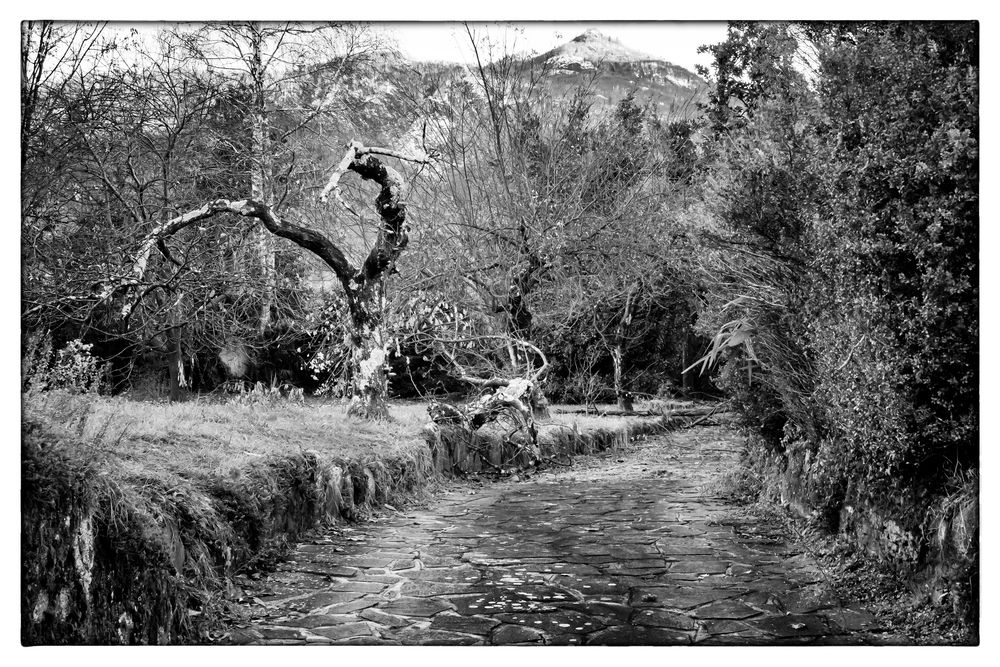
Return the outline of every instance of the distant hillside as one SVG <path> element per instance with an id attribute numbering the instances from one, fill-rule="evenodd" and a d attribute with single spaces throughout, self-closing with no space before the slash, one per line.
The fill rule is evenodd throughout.
<path id="1" fill-rule="evenodd" d="M 593 110 L 598 113 L 619 103 L 633 89 L 639 105 L 650 104 L 660 118 L 687 117 L 697 112 L 697 102 L 703 101 L 707 91 L 707 82 L 683 67 L 656 58 L 627 46 L 597 30 L 591 29 L 560 46 L 540 55 L 527 58 L 525 62 L 537 73 L 543 73 L 541 83 L 551 91 L 551 97 L 556 104 L 568 100 L 579 85 L 588 85 L 594 97 Z M 480 93 L 477 77 L 463 65 L 436 63 L 397 63 L 395 71 L 407 70 L 406 77 L 412 80 L 422 79 L 428 83 L 428 94 L 437 88 L 431 81 L 464 81 L 467 86 L 467 94 L 478 97 Z"/>
<path id="2" fill-rule="evenodd" d="M 478 75 L 463 64 L 433 62 L 414 62 L 391 50 L 373 54 L 371 64 L 322 87 L 317 78 L 315 92 L 337 100 L 335 120 L 324 128 L 325 140 L 313 148 L 320 163 L 334 164 L 340 159 L 345 143 L 360 138 L 372 145 L 387 145 L 404 152 L 417 153 L 425 146 L 443 145 L 455 109 L 472 100 L 485 101 Z M 612 109 L 633 89 L 639 104 L 650 103 L 657 115 L 666 120 L 693 116 L 708 87 L 704 80 L 684 68 L 649 56 L 595 30 L 589 30 L 569 42 L 547 52 L 524 60 L 548 92 L 554 106 L 566 104 L 579 85 L 588 83 L 593 94 L 592 112 L 597 116 Z M 325 230 L 336 238 L 357 262 L 367 250 L 367 240 L 347 232 L 340 224 Z M 335 279 L 315 259 L 306 259 L 316 265 L 309 278 L 317 288 L 339 289 Z M 346 191 L 358 186 L 354 179 L 347 179 Z"/>
<path id="3" fill-rule="evenodd" d="M 593 87 L 596 99 L 595 107 L 616 105 L 630 90 L 636 90 L 636 100 L 642 105 L 650 101 L 659 116 L 686 116 L 695 112 L 695 103 L 704 97 L 707 86 L 705 81 L 685 68 L 663 61 L 631 48 L 597 30 L 591 29 L 565 44 L 533 58 L 531 62 L 548 69 L 547 82 L 555 94 L 564 95 L 591 77 L 595 77 Z"/>
<path id="4" fill-rule="evenodd" d="M 367 141 L 415 149 L 426 139 L 432 145 L 439 139 L 441 125 L 447 125 L 450 108 L 460 100 L 482 99 L 482 89 L 477 75 L 466 66 L 452 63 L 413 62 L 390 50 L 374 56 L 373 66 L 341 80 L 336 87 L 336 95 L 345 111 L 331 129 L 339 137 L 330 143 L 337 147 L 354 137 L 365 137 Z M 697 103 L 706 96 L 707 83 L 688 69 L 651 57 L 593 29 L 546 53 L 523 60 L 546 88 L 553 105 L 565 104 L 580 85 L 588 85 L 593 96 L 592 110 L 596 115 L 613 108 L 633 89 L 640 105 L 650 104 L 655 114 L 664 119 L 689 117 L 697 112 Z"/>

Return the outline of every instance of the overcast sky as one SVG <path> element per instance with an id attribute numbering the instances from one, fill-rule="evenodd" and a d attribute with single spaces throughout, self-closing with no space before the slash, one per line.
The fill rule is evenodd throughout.
<path id="1" fill-rule="evenodd" d="M 552 22 L 470 23 L 481 57 L 490 61 L 489 45 L 493 44 L 493 56 L 522 52 L 543 53 L 570 40 L 589 29 L 596 29 L 633 49 L 694 71 L 696 64 L 711 65 L 711 57 L 707 54 L 698 54 L 698 47 L 704 44 L 714 44 L 725 40 L 726 22 L 656 22 L 652 21 L 616 22 Z M 415 60 L 472 63 L 475 57 L 465 25 L 457 22 L 372 22 L 373 27 L 391 38 L 405 55 Z M 151 35 L 169 23 L 155 22 L 112 22 L 109 31 L 137 28 L 141 34 Z"/>
<path id="2" fill-rule="evenodd" d="M 692 70 L 696 64 L 708 65 L 712 61 L 707 54 L 698 54 L 697 50 L 700 45 L 717 43 L 725 39 L 726 23 L 670 22 L 563 22 L 554 23 L 528 22 L 505 24 L 472 24 L 478 36 L 484 33 L 493 42 L 520 51 L 533 51 L 541 53 L 569 40 L 590 28 L 595 28 L 632 48 Z M 463 25 L 456 23 L 384 23 L 379 26 L 395 38 L 402 51 L 413 59 L 457 62 L 469 62 L 473 57 L 470 41 Z"/>

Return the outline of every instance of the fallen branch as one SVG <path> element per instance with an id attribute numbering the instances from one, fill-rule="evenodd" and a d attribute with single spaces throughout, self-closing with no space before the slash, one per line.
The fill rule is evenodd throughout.
<path id="1" fill-rule="evenodd" d="M 532 445 L 537 449 L 537 427 L 536 418 L 548 417 L 547 405 L 539 386 L 539 380 L 550 367 L 547 358 L 541 350 L 530 342 L 501 335 L 483 335 L 474 337 L 438 338 L 434 341 L 456 369 L 459 379 L 481 388 L 482 392 L 478 398 L 462 407 L 434 401 L 428 408 L 429 415 L 434 423 L 458 423 L 470 431 L 477 430 L 487 423 L 494 422 L 506 414 L 521 426 L 515 430 L 525 429 Z M 542 360 L 542 365 L 528 376 L 511 378 L 498 376 L 487 378 L 478 377 L 470 373 L 447 348 L 445 344 L 477 342 L 486 339 L 495 339 L 515 344 L 531 350 Z"/>
<path id="2" fill-rule="evenodd" d="M 486 387 L 479 397 L 463 406 L 453 405 L 434 400 L 428 405 L 427 412 L 435 424 L 455 424 L 470 432 L 476 431 L 488 423 L 495 422 L 507 415 L 517 426 L 507 439 L 517 431 L 524 429 L 531 445 L 537 447 L 537 424 L 535 420 L 537 387 L 530 380 L 521 378 L 507 380 L 502 378 L 502 383 L 494 387 Z"/>
<path id="3" fill-rule="evenodd" d="M 718 410 L 725 403 L 719 403 L 709 412 L 697 420 L 689 424 L 686 424 L 684 428 L 691 428 L 698 425 L 702 423 L 717 412 Z"/>

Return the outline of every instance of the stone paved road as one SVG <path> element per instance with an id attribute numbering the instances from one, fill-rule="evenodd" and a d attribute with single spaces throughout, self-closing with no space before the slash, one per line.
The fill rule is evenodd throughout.
<path id="1" fill-rule="evenodd" d="M 625 645 L 873 643 L 873 616 L 863 609 L 834 599 L 813 561 L 776 526 L 747 516 L 713 493 L 719 478 L 735 462 L 739 441 L 723 427 L 704 427 L 649 438 L 621 450 L 576 459 L 572 467 L 546 472 L 526 481 L 454 488 L 427 508 L 352 527 L 331 529 L 327 535 L 301 547 L 253 592 L 265 609 L 249 628 L 233 628 L 229 642 L 269 644 L 470 644 Z"/>

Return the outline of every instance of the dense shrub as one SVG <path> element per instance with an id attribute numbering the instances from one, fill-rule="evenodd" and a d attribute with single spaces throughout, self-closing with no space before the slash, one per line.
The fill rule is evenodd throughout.
<path id="1" fill-rule="evenodd" d="M 904 532 L 906 548 L 885 547 L 884 556 L 913 567 L 942 549 L 933 546 L 946 523 L 938 508 L 967 500 L 978 463 L 978 32 L 975 23 L 773 26 L 731 31 L 721 75 L 757 77 L 754 85 L 733 88 L 753 97 L 741 105 L 716 97 L 717 133 L 708 148 L 717 159 L 704 188 L 717 227 L 705 234 L 708 297 L 699 325 L 705 335 L 716 334 L 709 358 L 726 361 L 717 380 L 734 397 L 761 457 L 779 456 L 797 484 L 796 493 L 836 528 L 845 505 L 869 508 Z M 805 43 L 809 36 L 816 69 L 806 78 L 795 58 Z M 974 561 L 974 528 L 960 550 L 968 563 Z"/>
<path id="2" fill-rule="evenodd" d="M 828 194 L 825 213 L 835 223 L 817 228 L 817 270 L 825 276 L 823 293 L 818 295 L 811 335 L 822 359 L 819 393 L 851 443 L 861 471 L 885 484 L 920 480 L 933 485 L 942 480 L 942 472 L 976 463 L 978 363 L 978 90 L 974 25 L 893 26 L 864 35 L 856 46 L 831 48 L 825 62 L 822 96 L 832 136 L 837 137 L 825 175 Z"/>
<path id="3" fill-rule="evenodd" d="M 58 350 L 53 350 L 53 340 L 50 333 L 34 332 L 28 336 L 22 355 L 22 391 L 40 391 L 52 389 L 59 389 L 75 392 L 96 392 L 100 389 L 105 377 L 105 367 L 101 359 L 93 355 L 91 351 L 93 346 L 78 339 L 71 340 Z"/>

